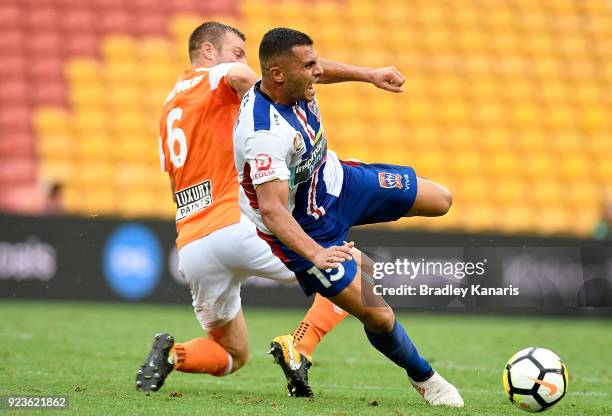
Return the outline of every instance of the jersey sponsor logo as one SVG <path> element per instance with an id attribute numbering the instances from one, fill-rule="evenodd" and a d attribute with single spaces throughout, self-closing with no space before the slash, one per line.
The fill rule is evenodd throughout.
<path id="1" fill-rule="evenodd" d="M 258 172 L 259 171 L 264 171 L 268 170 L 271 166 L 272 162 L 271 157 L 267 154 L 259 154 L 255 156 L 255 166 Z"/>
<path id="2" fill-rule="evenodd" d="M 210 179 L 184 189 L 175 193 L 177 206 L 176 221 L 179 221 L 193 214 L 202 210 L 211 205 L 213 200 L 212 195 L 212 187 Z"/>
<path id="3" fill-rule="evenodd" d="M 270 170 L 257 171 L 254 175 L 254 179 L 256 180 L 276 175 L 276 170 L 274 169 Z"/>
<path id="4" fill-rule="evenodd" d="M 293 184 L 296 185 L 307 181 L 312 175 L 322 164 L 325 159 L 327 152 L 326 138 L 323 136 L 314 143 L 309 156 L 295 167 L 295 172 L 293 180 Z"/>
<path id="5" fill-rule="evenodd" d="M 164 105 L 171 101 L 179 93 L 183 92 L 192 88 L 200 83 L 204 77 L 204 75 L 201 75 L 191 79 L 178 81 L 173 89 L 167 97 L 164 103 Z"/>
<path id="6" fill-rule="evenodd" d="M 405 191 L 409 190 L 411 186 L 410 179 L 409 175 L 404 174 L 404 179 Z"/>
<path id="7" fill-rule="evenodd" d="M 391 189 L 395 188 L 402 189 L 403 185 L 402 184 L 402 176 L 399 174 L 395 174 L 384 172 L 379 172 L 379 184 L 382 188 Z"/>

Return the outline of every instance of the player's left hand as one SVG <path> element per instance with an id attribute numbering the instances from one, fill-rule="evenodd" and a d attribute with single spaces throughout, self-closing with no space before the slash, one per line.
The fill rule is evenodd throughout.
<path id="1" fill-rule="evenodd" d="M 371 75 L 371 83 L 377 87 L 384 90 L 396 93 L 404 92 L 402 88 L 401 88 L 405 81 L 401 73 L 394 67 L 385 67 L 372 70 Z"/>

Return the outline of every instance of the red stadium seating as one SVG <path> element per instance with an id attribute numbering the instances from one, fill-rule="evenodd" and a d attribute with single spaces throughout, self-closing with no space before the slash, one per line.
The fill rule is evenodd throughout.
<path id="1" fill-rule="evenodd" d="M 457 228 L 479 231 L 562 233 L 586 234 L 598 214 L 600 193 L 612 185 L 612 168 L 605 155 L 612 154 L 612 114 L 609 91 L 612 80 L 612 12 L 603 0 L 537 2 L 529 0 L 497 2 L 458 0 L 448 2 L 373 0 L 205 0 L 4 0 L 0 5 L 0 132 L 0 159 L 19 161 L 8 165 L 21 175 L 2 170 L 0 188 L 18 188 L 11 198 L 1 197 L 0 209 L 37 209 L 26 201 L 28 192 L 41 195 L 37 181 L 65 181 L 67 205 L 73 213 L 88 214 L 95 205 L 83 203 L 75 196 L 88 191 L 88 201 L 107 201 L 103 212 L 116 215 L 171 216 L 171 204 L 161 207 L 149 201 L 167 199 L 167 178 L 158 173 L 157 146 L 158 107 L 182 69 L 189 65 L 185 51 L 188 34 L 205 18 L 221 18 L 245 31 L 250 64 L 256 69 L 257 43 L 266 30 L 281 23 L 305 30 L 313 36 L 320 55 L 363 65 L 395 65 L 407 76 L 404 95 L 384 94 L 367 85 L 339 85 L 322 87 L 317 90 L 331 146 L 344 158 L 414 164 L 420 174 L 444 182 L 456 195 L 451 213 L 442 219 L 402 221 L 392 227 Z M 117 205 L 115 195 L 125 183 L 118 179 L 117 188 L 101 183 L 99 195 L 71 175 L 93 165 L 92 172 L 115 172 L 116 166 L 125 166 L 140 185 L 132 200 Z M 542 211 L 555 206 L 547 219 L 540 221 Z M 38 175 L 31 174 L 36 152 Z M 575 221 L 567 221 L 580 208 Z M 82 180 L 96 180 L 95 173 Z"/>

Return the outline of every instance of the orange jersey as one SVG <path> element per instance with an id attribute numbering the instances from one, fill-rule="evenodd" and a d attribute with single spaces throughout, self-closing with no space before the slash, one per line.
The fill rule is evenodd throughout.
<path id="1" fill-rule="evenodd" d="M 232 131 L 237 115 L 240 102 L 236 93 L 228 84 L 226 78 L 227 73 L 233 64 L 223 64 L 210 68 L 197 68 L 186 71 L 179 79 L 164 103 L 160 125 L 160 154 L 163 171 L 169 172 L 175 183 L 175 193 L 177 206 L 176 223 L 178 236 L 176 245 L 179 249 L 188 243 L 226 226 L 239 222 L 240 218 L 240 211 L 238 203 L 239 187 L 233 157 Z"/>

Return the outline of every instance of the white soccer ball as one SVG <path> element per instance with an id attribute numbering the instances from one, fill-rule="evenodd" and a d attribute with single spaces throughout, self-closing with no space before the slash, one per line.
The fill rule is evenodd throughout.
<path id="1" fill-rule="evenodd" d="M 525 411 L 534 412 L 544 411 L 559 402 L 564 396 L 567 390 L 569 378 L 567 368 L 558 356 L 548 349 L 531 347 L 522 350 L 513 355 L 507 363 L 503 372 L 503 383 L 504 389 L 511 402 Z"/>

